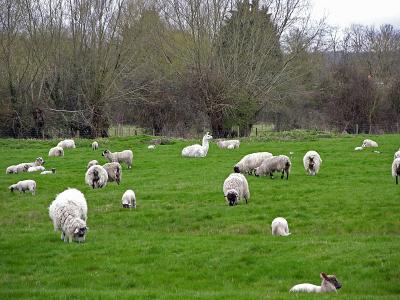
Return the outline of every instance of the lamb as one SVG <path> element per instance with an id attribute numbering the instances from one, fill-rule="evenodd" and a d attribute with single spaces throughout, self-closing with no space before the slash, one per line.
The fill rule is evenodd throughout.
<path id="1" fill-rule="evenodd" d="M 7 167 L 6 172 L 6 174 L 14 174 L 18 173 L 18 169 L 16 165 L 12 165 L 12 166 Z M 26 170 L 27 172 L 27 169 L 30 167 L 27 167 Z"/>
<path id="2" fill-rule="evenodd" d="M 41 175 L 54 174 L 56 173 L 56 169 L 54 168 L 52 168 L 51 171 L 44 171 L 40 173 Z"/>
<path id="3" fill-rule="evenodd" d="M 26 193 L 24 192 L 29 191 L 33 194 L 31 195 L 35 195 L 36 189 L 36 182 L 33 180 L 24 180 L 17 182 L 17 183 L 10 186 L 9 187 L 10 191 L 13 192 L 14 190 L 18 190 L 20 192 Z"/>
<path id="4" fill-rule="evenodd" d="M 122 174 L 122 169 L 121 165 L 117 162 L 110 162 L 112 163 L 107 163 L 103 165 L 103 168 L 107 171 L 108 177 L 108 182 L 114 182 L 114 181 L 119 185 L 121 180 Z"/>
<path id="5" fill-rule="evenodd" d="M 149 145 L 147 148 L 150 150 L 153 150 L 157 147 L 154 145 Z"/>
<path id="6" fill-rule="evenodd" d="M 396 151 L 394 155 L 394 159 L 395 159 L 400 157 L 400 150 L 398 151 Z"/>
<path id="7" fill-rule="evenodd" d="M 303 159 L 303 164 L 305 169 L 308 174 L 312 176 L 316 175 L 319 171 L 320 167 L 322 163 L 322 160 L 319 154 L 315 151 L 308 151 L 305 155 Z"/>
<path id="8" fill-rule="evenodd" d="M 291 234 L 289 231 L 287 220 L 281 217 L 276 217 L 272 222 L 271 227 L 272 231 L 272 235 L 277 236 L 287 236 Z"/>
<path id="9" fill-rule="evenodd" d="M 59 147 L 64 148 L 62 149 L 69 148 L 76 148 L 74 140 L 70 139 L 66 139 L 66 140 L 61 141 L 56 145 Z"/>
<path id="10" fill-rule="evenodd" d="M 49 208 L 49 216 L 53 223 L 54 231 L 61 230 L 61 239 L 65 242 L 71 242 L 74 240 L 78 242 L 84 242 L 86 233 L 88 229 L 86 224 L 87 218 L 87 204 L 84 195 L 78 190 L 69 188 L 58 195 L 54 201 L 51 204 Z"/>
<path id="11" fill-rule="evenodd" d="M 278 156 L 273 156 L 264 160 L 260 166 L 256 168 L 254 173 L 256 176 L 265 175 L 269 174 L 272 179 L 273 177 L 273 172 L 278 171 L 278 172 L 282 172 L 281 179 L 285 178 L 284 177 L 285 172 L 287 181 L 291 168 L 291 162 L 289 158 L 285 155 L 280 155 Z"/>
<path id="12" fill-rule="evenodd" d="M 21 163 L 17 165 L 17 168 L 21 168 L 25 170 L 26 168 L 26 172 L 29 168 L 29 167 L 38 166 L 42 166 L 45 162 L 43 158 L 41 157 L 37 157 L 35 161 L 36 162 L 25 163 Z M 25 167 L 28 166 L 27 168 Z"/>
<path id="13" fill-rule="evenodd" d="M 392 176 L 395 177 L 396 177 L 396 184 L 398 184 L 398 178 L 400 175 L 400 158 L 395 158 L 392 164 Z"/>
<path id="14" fill-rule="evenodd" d="M 135 194 L 133 190 L 126 190 L 122 197 L 122 207 L 125 208 L 136 208 L 136 198 Z"/>
<path id="15" fill-rule="evenodd" d="M 221 149 L 232 149 L 239 148 L 240 144 L 240 141 L 238 140 L 224 140 L 226 141 L 221 140 L 217 142 L 218 147 Z"/>
<path id="16" fill-rule="evenodd" d="M 292 287 L 289 292 L 299 292 L 316 293 L 331 292 L 335 292 L 342 287 L 340 283 L 338 281 L 335 275 L 327 275 L 326 273 L 322 272 L 321 271 L 320 276 L 322 280 L 321 286 L 317 286 L 309 283 L 298 284 Z"/>
<path id="17" fill-rule="evenodd" d="M 52 148 L 49 150 L 48 156 L 51 157 L 55 157 L 64 156 L 64 149 L 61 147 L 57 146 Z"/>
<path id="18" fill-rule="evenodd" d="M 209 147 L 209 142 L 213 137 L 207 132 L 203 137 L 202 141 L 202 145 L 197 144 L 189 146 L 186 147 L 182 149 L 181 155 L 185 157 L 204 157 L 207 155 Z"/>
<path id="19" fill-rule="evenodd" d="M 21 163 L 15 166 L 12 166 L 15 168 L 12 168 L 12 169 L 14 173 L 18 173 L 27 172 L 28 168 L 29 170 L 30 165 L 27 163 Z"/>
<path id="20" fill-rule="evenodd" d="M 355 150 L 356 151 L 360 151 L 364 149 L 363 147 L 355 147 L 354 151 Z"/>
<path id="21" fill-rule="evenodd" d="M 133 154 L 131 150 L 126 150 L 119 152 L 115 152 L 113 153 L 108 150 L 104 150 L 102 154 L 109 162 L 117 162 L 121 163 L 123 162 L 127 164 L 128 168 L 128 169 L 132 167 Z"/>
<path id="22" fill-rule="evenodd" d="M 43 171 L 46 169 L 42 166 L 32 166 L 34 167 L 29 167 L 27 171 L 28 172 L 32 172 Z"/>
<path id="23" fill-rule="evenodd" d="M 362 148 L 374 147 L 378 147 L 378 144 L 374 141 L 370 139 L 365 139 L 362 144 Z"/>
<path id="24" fill-rule="evenodd" d="M 252 173 L 255 169 L 261 165 L 264 160 L 273 156 L 271 153 L 267 152 L 257 152 L 255 153 L 249 154 L 243 157 L 234 167 L 234 172 L 239 173 L 245 173 L 252 174 Z"/>
<path id="25" fill-rule="evenodd" d="M 98 142 L 96 141 L 94 141 L 91 146 L 92 148 L 92 150 L 97 150 L 99 146 Z"/>
<path id="26" fill-rule="evenodd" d="M 95 165 L 90 167 L 87 171 L 85 175 L 85 182 L 94 189 L 95 188 L 102 188 L 106 186 L 108 180 L 108 176 L 107 172 L 102 166 L 98 165 Z"/>
<path id="27" fill-rule="evenodd" d="M 237 205 L 240 200 L 244 198 L 247 205 L 249 198 L 250 200 L 250 195 L 249 188 L 247 180 L 244 175 L 237 173 L 231 173 L 225 180 L 223 186 L 223 190 L 224 196 L 229 206 Z"/>
<path id="28" fill-rule="evenodd" d="M 95 165 L 99 165 L 99 162 L 96 160 L 93 160 L 89 161 L 89 162 L 87 166 L 87 170 L 88 169 L 92 166 Z"/>

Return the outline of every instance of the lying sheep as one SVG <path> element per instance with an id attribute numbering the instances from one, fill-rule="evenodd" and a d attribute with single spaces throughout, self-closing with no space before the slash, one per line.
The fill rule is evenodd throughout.
<path id="1" fill-rule="evenodd" d="M 394 159 L 395 159 L 400 157 L 400 150 L 398 151 L 396 151 L 394 155 Z"/>
<path id="2" fill-rule="evenodd" d="M 26 171 L 30 168 L 28 167 L 41 166 L 45 163 L 45 162 L 43 158 L 42 157 L 38 157 L 34 162 L 26 163 L 21 163 L 17 165 L 18 172 Z"/>
<path id="3" fill-rule="evenodd" d="M 107 172 L 102 166 L 98 165 L 95 165 L 90 167 L 87 171 L 85 175 L 85 183 L 92 187 L 93 189 L 96 188 L 102 188 L 106 186 L 108 180 L 108 176 Z"/>
<path id="4" fill-rule="evenodd" d="M 49 150 L 48 156 L 51 157 L 55 157 L 64 156 L 64 149 L 61 147 L 57 146 L 52 148 Z"/>
<path id="5" fill-rule="evenodd" d="M 285 218 L 279 217 L 278 217 L 273 220 L 271 225 L 272 235 L 277 236 L 287 236 L 291 234 L 289 231 L 288 224 L 288 223 Z"/>
<path id="6" fill-rule="evenodd" d="M 14 174 L 18 173 L 18 167 L 15 165 L 13 165 L 6 168 L 6 174 Z M 26 172 L 29 167 L 27 166 L 26 166 Z"/>
<path id="7" fill-rule="evenodd" d="M 92 166 L 95 165 L 99 165 L 99 162 L 96 160 L 93 160 L 89 161 L 89 162 L 87 166 L 87 170 L 88 169 Z"/>
<path id="8" fill-rule="evenodd" d="M 341 285 L 338 281 L 335 275 L 326 275 L 328 274 L 321 272 L 320 276 L 322 280 L 321 286 L 317 286 L 309 283 L 298 284 L 292 287 L 289 292 L 301 292 L 314 293 L 333 292 L 337 292 L 337 289 L 341 289 Z"/>
<path id="9" fill-rule="evenodd" d="M 245 173 L 252 174 L 253 171 L 262 164 L 264 160 L 273 156 L 271 153 L 267 152 L 259 152 L 255 153 L 249 154 L 243 157 L 234 167 L 234 172 L 239 173 Z"/>
<path id="10" fill-rule="evenodd" d="M 289 158 L 285 155 L 280 155 L 278 156 L 273 156 L 264 160 L 260 166 L 256 168 L 254 172 L 256 176 L 265 175 L 269 174 L 270 177 L 273 178 L 273 174 L 275 171 L 280 172 L 282 172 L 281 179 L 285 178 L 284 177 L 285 172 L 286 174 L 286 178 L 287 180 L 291 169 L 291 162 Z"/>
<path id="11" fill-rule="evenodd" d="M 54 168 L 52 168 L 51 171 L 44 171 L 40 173 L 41 175 L 54 174 L 56 173 L 56 169 Z"/>
<path id="12" fill-rule="evenodd" d="M 378 144 L 374 141 L 370 139 L 365 139 L 362 144 L 362 148 L 374 147 L 378 147 Z"/>
<path id="13" fill-rule="evenodd" d="M 49 215 L 53 223 L 54 229 L 55 231 L 59 230 L 62 232 L 61 239 L 65 242 L 71 242 L 74 240 L 78 242 L 84 242 L 86 233 L 88 229 L 86 224 L 87 216 L 87 204 L 84 196 L 78 189 L 67 189 L 58 195 L 49 208 Z"/>
<path id="14" fill-rule="evenodd" d="M 14 190 L 18 190 L 20 192 L 26 193 L 24 192 L 29 191 L 33 194 L 31 195 L 35 195 L 36 189 L 36 182 L 33 180 L 24 180 L 17 182 L 17 183 L 10 186 L 9 187 L 10 191 L 13 192 Z"/>
<path id="15" fill-rule="evenodd" d="M 149 150 L 153 150 L 157 147 L 154 145 L 148 145 L 147 149 L 148 148 Z"/>
<path id="16" fill-rule="evenodd" d="M 34 167 L 29 167 L 27 171 L 28 172 L 32 172 L 43 171 L 46 169 L 42 166 L 32 166 Z"/>
<path id="17" fill-rule="evenodd" d="M 392 164 L 392 176 L 396 178 L 396 184 L 398 184 L 398 178 L 400 175 L 400 158 L 395 158 Z"/>
<path id="18" fill-rule="evenodd" d="M 303 164 L 305 169 L 308 174 L 313 176 L 317 174 L 319 171 L 320 167 L 322 163 L 322 160 L 319 154 L 315 151 L 308 151 L 305 155 L 303 159 Z"/>
<path id="19" fill-rule="evenodd" d="M 355 147 L 354 151 L 355 150 L 356 151 L 360 151 L 364 149 L 363 147 Z"/>
<path id="20" fill-rule="evenodd" d="M 74 140 L 70 139 L 66 139 L 66 140 L 61 141 L 56 145 L 59 147 L 64 148 L 62 149 L 69 148 L 76 148 Z"/>
<path id="21" fill-rule="evenodd" d="M 244 198 L 247 205 L 249 198 L 250 200 L 250 195 L 249 188 L 247 180 L 244 175 L 237 173 L 231 173 L 225 180 L 223 186 L 223 190 L 224 196 L 229 206 L 237 205 L 240 200 Z"/>
<path id="22" fill-rule="evenodd" d="M 133 190 L 126 190 L 122 197 L 121 203 L 122 201 L 122 207 L 125 208 L 136 208 L 136 198 L 135 194 Z"/>
<path id="23" fill-rule="evenodd" d="M 108 150 L 104 150 L 102 154 L 109 162 L 117 162 L 121 163 L 123 162 L 127 164 L 129 169 L 130 168 L 132 167 L 133 155 L 132 151 L 130 150 L 126 150 L 119 152 L 115 152 L 113 153 Z"/>
<path id="24" fill-rule="evenodd" d="M 232 149 L 239 148 L 240 144 L 240 141 L 238 140 L 221 140 L 217 142 L 217 146 L 221 149 Z"/>
<path id="25" fill-rule="evenodd" d="M 114 182 L 114 181 L 119 185 L 121 180 L 122 174 L 122 169 L 121 165 L 117 162 L 110 162 L 112 163 L 107 163 L 103 165 L 103 168 L 107 171 L 108 177 L 108 182 Z"/>
<path id="26" fill-rule="evenodd" d="M 96 141 L 94 141 L 91 146 L 92 148 L 92 150 L 97 150 L 99 146 L 98 142 Z"/>

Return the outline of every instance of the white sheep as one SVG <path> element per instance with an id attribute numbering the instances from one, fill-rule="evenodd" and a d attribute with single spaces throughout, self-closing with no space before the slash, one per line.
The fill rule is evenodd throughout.
<path id="1" fill-rule="evenodd" d="M 27 171 L 28 172 L 32 172 L 43 171 L 46 169 L 42 166 L 32 166 L 34 167 L 29 167 Z"/>
<path id="2" fill-rule="evenodd" d="M 396 184 L 398 184 L 398 178 L 400 175 L 400 158 L 396 158 L 393 160 L 392 167 L 392 176 L 396 178 Z"/>
<path id="3" fill-rule="evenodd" d="M 103 168 L 107 171 L 108 177 L 108 182 L 113 182 L 115 181 L 119 186 L 122 176 L 122 169 L 121 165 L 117 162 L 110 162 L 112 163 L 107 163 L 103 165 Z"/>
<path id="4" fill-rule="evenodd" d="M 154 145 L 148 145 L 147 149 L 148 148 L 149 150 L 153 150 L 157 147 Z"/>
<path id="5" fill-rule="evenodd" d="M 131 150 L 125 150 L 120 152 L 116 152 L 112 153 L 112 152 L 108 150 L 104 150 L 102 154 L 109 162 L 117 162 L 121 163 L 123 162 L 127 164 L 128 168 L 132 168 L 133 154 Z"/>
<path id="6" fill-rule="evenodd" d="M 135 194 L 133 190 L 126 190 L 122 197 L 121 203 L 122 201 L 122 207 L 125 208 L 136 208 L 136 198 Z"/>
<path id="7" fill-rule="evenodd" d="M 225 180 L 223 186 L 223 190 L 224 196 L 229 206 L 233 206 L 238 204 L 241 199 L 245 199 L 247 205 L 250 198 L 250 193 L 248 184 L 247 180 L 243 174 L 237 173 L 231 173 Z"/>
<path id="8" fill-rule="evenodd" d="M 296 285 L 291 288 L 289 292 L 301 292 L 314 293 L 333 292 L 337 292 L 337 289 L 341 289 L 341 285 L 338 281 L 335 275 L 326 275 L 328 274 L 321 272 L 320 276 L 322 280 L 321 286 L 319 286 L 312 284 L 307 283 L 299 284 Z"/>
<path id="9" fill-rule="evenodd" d="M 62 149 L 69 148 L 76 148 L 74 140 L 70 139 L 66 139 L 66 140 L 61 141 L 56 145 L 59 147 L 64 148 Z"/>
<path id="10" fill-rule="evenodd" d="M 29 168 L 30 167 L 36 166 L 40 166 L 44 164 L 45 162 L 43 158 L 42 157 L 38 157 L 34 162 L 26 163 L 21 163 L 16 166 L 19 174 L 19 172 L 26 172 Z"/>
<path id="11" fill-rule="evenodd" d="M 274 219 L 271 224 L 272 235 L 277 236 L 287 236 L 291 234 L 289 231 L 288 224 L 288 223 L 285 218 L 280 217 L 278 217 Z"/>
<path id="12" fill-rule="evenodd" d="M 92 166 L 95 165 L 99 165 L 99 162 L 96 160 L 93 160 L 89 161 L 89 162 L 87 166 L 87 170 L 88 169 Z"/>
<path id="13" fill-rule="evenodd" d="M 18 169 L 16 165 L 13 165 L 6 168 L 6 174 L 14 174 L 18 173 Z M 26 169 L 27 170 L 29 167 Z"/>
<path id="14" fill-rule="evenodd" d="M 221 149 L 232 149 L 239 148 L 240 144 L 240 141 L 238 140 L 221 140 L 217 142 L 218 147 Z"/>
<path id="15" fill-rule="evenodd" d="M 234 172 L 239 173 L 245 173 L 252 174 L 253 171 L 262 164 L 264 160 L 273 156 L 271 153 L 267 152 L 258 152 L 250 154 L 244 156 L 234 167 Z"/>
<path id="16" fill-rule="evenodd" d="M 16 172 L 14 173 L 18 173 L 27 172 L 28 168 L 29 170 L 30 164 L 26 163 L 21 163 L 17 165 L 12 169 Z"/>
<path id="17" fill-rule="evenodd" d="M 360 151 L 364 149 L 363 147 L 355 147 L 354 151 L 355 150 L 356 151 Z"/>
<path id="18" fill-rule="evenodd" d="M 85 183 L 92 187 L 93 189 L 96 188 L 102 188 L 106 186 L 107 185 L 108 177 L 107 171 L 101 166 L 99 165 L 95 165 L 90 167 L 87 171 L 85 175 Z"/>
<path id="19" fill-rule="evenodd" d="M 186 147 L 182 149 L 181 155 L 185 157 L 204 157 L 207 155 L 209 148 L 209 142 L 213 137 L 207 132 L 203 137 L 202 141 L 202 145 L 197 144 L 189 146 Z"/>
<path id="20" fill-rule="evenodd" d="M 400 157 L 400 150 L 398 151 L 396 151 L 394 155 L 394 159 L 395 159 Z"/>
<path id="21" fill-rule="evenodd" d="M 84 242 L 86 233 L 88 229 L 86 224 L 87 218 L 87 204 L 84 196 L 78 189 L 68 189 L 57 195 L 56 199 L 52 202 L 49 208 L 49 215 L 53 223 L 54 229 L 55 231 L 59 230 L 62 232 L 61 239 L 65 242 L 71 242 L 74 240 L 78 242 Z"/>
<path id="22" fill-rule="evenodd" d="M 280 172 L 282 172 L 281 179 L 285 178 L 284 177 L 285 172 L 286 174 L 286 179 L 288 179 L 291 168 L 291 162 L 289 158 L 285 155 L 280 155 L 278 156 L 273 156 L 268 158 L 264 160 L 260 166 L 255 169 L 254 174 L 257 176 L 264 175 L 268 175 L 272 178 L 273 178 L 273 174 L 275 171 Z"/>
<path id="23" fill-rule="evenodd" d="M 52 168 L 51 171 L 44 171 L 39 174 L 43 175 L 54 174 L 56 173 L 56 169 L 54 168 Z"/>
<path id="24" fill-rule="evenodd" d="M 91 146 L 92 148 L 92 150 L 97 150 L 99 146 L 98 142 L 96 141 L 94 141 Z"/>
<path id="25" fill-rule="evenodd" d="M 49 150 L 48 156 L 51 157 L 55 157 L 64 156 L 64 149 L 61 147 L 57 146 L 52 148 Z"/>
<path id="26" fill-rule="evenodd" d="M 318 174 L 320 167 L 322 163 L 322 160 L 319 154 L 315 151 L 308 151 L 305 155 L 303 159 L 303 164 L 305 169 L 308 174 L 313 176 L 317 174 Z"/>
<path id="27" fill-rule="evenodd" d="M 365 139 L 362 144 L 362 148 L 374 147 L 378 147 L 378 146 L 377 142 L 374 141 L 370 139 Z"/>
<path id="28" fill-rule="evenodd" d="M 20 192 L 26 193 L 24 192 L 29 191 L 33 194 L 31 195 L 35 195 L 36 189 L 36 182 L 33 180 L 24 180 L 17 182 L 17 183 L 10 186 L 9 187 L 10 191 L 13 192 L 14 190 L 18 190 Z"/>

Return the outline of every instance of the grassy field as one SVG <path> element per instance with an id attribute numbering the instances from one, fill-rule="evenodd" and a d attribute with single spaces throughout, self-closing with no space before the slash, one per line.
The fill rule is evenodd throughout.
<path id="1" fill-rule="evenodd" d="M 147 149 L 149 137 L 99 139 L 100 149 L 120 150 L 130 148 L 135 153 L 133 170 L 123 170 L 121 186 L 111 183 L 104 189 L 93 190 L 83 182 L 87 161 L 94 159 L 105 162 L 100 150 L 92 152 L 89 140 L 77 140 L 77 149 L 67 149 L 64 158 L 47 158 L 48 149 L 58 141 L 14 140 L 0 139 L 0 147 L 3 158 L 0 162 L 1 175 L 0 204 L 0 299 L 128 299 L 399 299 L 400 295 L 400 186 L 396 186 L 390 172 L 393 154 L 400 146 L 400 135 L 372 136 L 380 145 L 380 154 L 367 150 L 359 152 L 352 150 L 362 142 L 363 136 L 353 136 L 298 140 L 261 140 L 243 141 L 239 150 L 220 150 L 212 143 L 207 157 L 202 159 L 185 159 L 180 156 L 181 149 L 194 141 L 179 141 L 171 145 L 160 146 L 153 151 Z M 255 151 L 267 151 L 277 154 L 292 154 L 292 174 L 288 180 L 248 177 L 251 194 L 250 204 L 230 207 L 224 202 L 222 187 L 224 179 L 231 173 L 233 165 L 244 155 Z M 47 208 L 56 195 L 69 187 L 77 188 L 84 193 L 88 203 L 88 224 L 90 228 L 85 244 L 65 244 L 60 239 L 60 234 L 53 231 Z M 294 284 L 306 282 L 320 284 L 320 271 L 336 275 L 343 286 L 337 295 L 294 295 L 287 292 Z M 7 165 L 34 160 L 38 155 L 45 158 L 47 168 L 56 167 L 58 174 L 46 176 L 29 173 L 5 175 Z M 306 176 L 302 164 L 302 156 L 310 149 L 319 151 L 324 162 L 317 177 Z M 6 187 L 22 179 L 35 179 L 38 186 L 37 195 L 10 193 Z M 292 234 L 288 237 L 273 237 L 270 233 L 270 222 L 277 216 L 286 217 Z M 125 189 L 135 189 L 138 207 L 132 211 L 121 209 L 120 200 Z"/>

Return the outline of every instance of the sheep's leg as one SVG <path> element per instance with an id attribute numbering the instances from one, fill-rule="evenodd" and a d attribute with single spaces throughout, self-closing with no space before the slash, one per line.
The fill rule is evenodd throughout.
<path id="1" fill-rule="evenodd" d="M 398 184 L 398 176 L 396 176 L 396 184 Z"/>
<path id="2" fill-rule="evenodd" d="M 282 172 L 281 179 L 285 178 L 284 177 L 285 171 L 283 170 Z"/>
<path id="3" fill-rule="evenodd" d="M 65 236 L 64 232 L 63 231 L 61 234 L 61 240 L 63 240 L 64 242 Z"/>
<path id="4" fill-rule="evenodd" d="M 287 170 L 286 173 L 286 178 L 288 181 L 289 174 Z"/>
<path id="5" fill-rule="evenodd" d="M 271 179 L 273 179 L 273 173 L 271 171 L 269 174 Z"/>
<path id="6" fill-rule="evenodd" d="M 72 238 L 71 234 L 68 238 L 68 242 L 71 243 L 72 242 Z"/>

